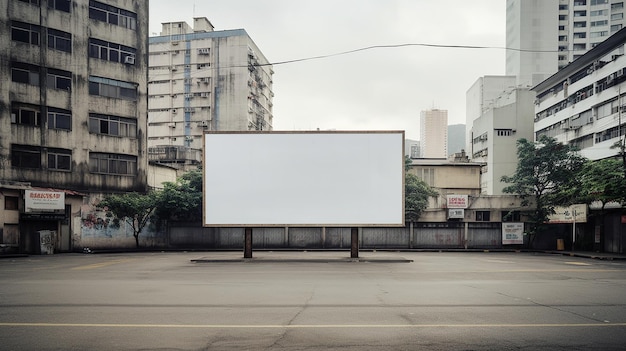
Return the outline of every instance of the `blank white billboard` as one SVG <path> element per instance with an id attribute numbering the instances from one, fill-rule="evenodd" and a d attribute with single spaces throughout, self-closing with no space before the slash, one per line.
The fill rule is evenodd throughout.
<path id="1" fill-rule="evenodd" d="M 336 226 L 340 227 L 373 226 L 404 226 L 404 131 L 379 131 L 374 132 L 208 132 L 204 134 L 204 206 L 203 210 L 204 226 L 270 227 L 275 226 Z"/>

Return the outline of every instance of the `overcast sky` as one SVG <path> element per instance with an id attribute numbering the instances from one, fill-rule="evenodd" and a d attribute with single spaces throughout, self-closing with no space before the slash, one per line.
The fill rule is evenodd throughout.
<path id="1" fill-rule="evenodd" d="M 274 130 L 405 130 L 407 139 L 419 139 L 419 111 L 435 108 L 448 110 L 448 124 L 465 124 L 465 93 L 479 77 L 487 75 L 504 75 L 505 53 L 503 49 L 477 49 L 408 46 L 404 47 L 371 49 L 349 54 L 274 66 Z M 154 35 L 161 33 L 161 22 L 185 21 L 191 25 L 193 17 L 207 17 L 217 30 L 244 29 L 271 63 L 338 53 L 377 45 L 423 44 L 498 47 L 505 47 L 505 0 L 207 0 L 150 0 L 150 32 Z"/>

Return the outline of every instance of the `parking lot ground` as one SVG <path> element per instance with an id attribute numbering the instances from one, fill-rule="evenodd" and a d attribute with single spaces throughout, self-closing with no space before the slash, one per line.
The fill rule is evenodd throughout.
<path id="1" fill-rule="evenodd" d="M 362 252 L 359 260 L 348 260 L 349 252 L 256 252 L 253 260 L 239 261 L 241 252 L 145 252 L 141 253 L 73 254 L 20 257 L 0 260 L 0 349 L 13 350 L 382 350 L 623 350 L 626 344 L 626 261 L 593 259 L 575 256 L 518 252 Z"/>

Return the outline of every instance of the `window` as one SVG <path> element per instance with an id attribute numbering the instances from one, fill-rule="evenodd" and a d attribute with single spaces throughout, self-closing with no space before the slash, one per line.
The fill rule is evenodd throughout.
<path id="1" fill-rule="evenodd" d="M 590 38 L 595 38 L 608 36 L 608 31 L 601 31 L 599 32 L 591 32 L 590 34 Z"/>
<path id="2" fill-rule="evenodd" d="M 47 32 L 48 34 L 47 39 L 48 37 L 48 47 L 54 49 L 70 53 L 72 52 L 72 44 L 71 46 L 72 39 L 72 35 L 69 33 L 49 28 L 48 28 Z"/>
<path id="3" fill-rule="evenodd" d="M 127 175 L 135 175 L 137 172 L 137 157 L 133 156 L 117 154 L 97 153 L 90 153 L 89 160 L 89 166 L 92 173 L 114 174 Z"/>
<path id="4" fill-rule="evenodd" d="M 21 168 L 28 168 L 37 169 L 41 168 L 41 151 L 39 147 L 24 145 L 18 145 L 12 144 L 10 152 L 11 156 L 11 166 Z"/>
<path id="5" fill-rule="evenodd" d="M 559 6 L 559 10 L 568 10 L 568 5 L 566 4 L 560 4 Z"/>
<path id="6" fill-rule="evenodd" d="M 433 168 L 418 168 L 416 169 L 417 173 L 417 177 L 419 177 L 419 178 L 430 186 L 434 186 L 434 177 L 435 169 Z"/>
<path id="7" fill-rule="evenodd" d="M 35 5 L 39 5 L 39 0 L 19 0 L 19 1 L 32 4 Z"/>
<path id="8" fill-rule="evenodd" d="M 490 221 L 490 211 L 476 211 L 476 221 L 486 221 L 486 222 Z"/>
<path id="9" fill-rule="evenodd" d="M 584 32 L 580 32 L 582 33 L 574 33 L 573 37 L 576 39 L 586 38 L 586 33 Z"/>
<path id="10" fill-rule="evenodd" d="M 595 5 L 608 4 L 608 0 L 591 0 L 591 4 L 592 6 Z"/>
<path id="11" fill-rule="evenodd" d="M 48 6 L 48 8 L 53 8 L 53 9 L 65 12 L 70 12 L 70 7 L 71 1 L 69 0 L 47 0 Z"/>
<path id="12" fill-rule="evenodd" d="M 135 84 L 111 79 L 96 77 L 89 77 L 89 94 L 107 97 L 137 101 L 137 89 Z"/>
<path id="13" fill-rule="evenodd" d="M 48 129 L 52 129 L 71 130 L 71 122 L 72 120 L 71 111 L 48 107 L 48 111 L 47 116 Z"/>
<path id="14" fill-rule="evenodd" d="M 39 67 L 37 66 L 16 62 L 12 62 L 11 73 L 12 81 L 15 82 L 22 83 L 40 86 Z"/>
<path id="15" fill-rule="evenodd" d="M 497 136 L 509 136 L 513 135 L 514 131 L 511 129 L 496 129 L 495 131 Z"/>
<path id="16" fill-rule="evenodd" d="M 583 17 L 587 15 L 587 12 L 585 11 L 574 11 L 574 17 Z"/>
<path id="17" fill-rule="evenodd" d="M 586 44 L 574 44 L 573 46 L 573 50 L 576 51 L 581 51 L 586 50 Z"/>
<path id="18" fill-rule="evenodd" d="M 62 149 L 58 149 L 48 148 L 48 169 L 54 170 L 71 171 L 71 157 L 72 153 L 71 150 Z"/>
<path id="19" fill-rule="evenodd" d="M 624 18 L 624 17 L 623 13 L 615 13 L 617 14 L 612 14 L 611 16 L 611 20 L 620 20 Z"/>
<path id="20" fill-rule="evenodd" d="M 619 104 L 617 99 L 612 100 L 605 103 L 596 107 L 596 113 L 597 119 L 601 119 L 612 115 L 613 114 L 618 112 L 618 108 Z"/>
<path id="21" fill-rule="evenodd" d="M 566 15 L 559 15 L 559 19 L 560 21 L 564 21 L 568 19 L 568 16 Z"/>
<path id="22" fill-rule="evenodd" d="M 89 56 L 95 58 L 121 63 L 126 63 L 126 57 L 135 57 L 136 53 L 136 49 L 122 45 L 113 43 L 97 39 L 91 38 L 89 40 Z"/>
<path id="23" fill-rule="evenodd" d="M 50 88 L 65 90 L 71 90 L 71 80 L 72 76 L 71 72 L 53 69 L 48 69 L 47 78 L 47 87 Z"/>
<path id="24" fill-rule="evenodd" d="M 619 25 L 611 25 L 610 30 L 611 28 L 611 32 L 615 32 L 623 28 L 622 24 L 617 24 Z"/>
<path id="25" fill-rule="evenodd" d="M 89 18 L 105 22 L 110 24 L 124 27 L 129 29 L 136 30 L 137 17 L 136 13 L 118 8 L 113 6 L 96 1 L 90 0 L 89 3 Z"/>
<path id="26" fill-rule="evenodd" d="M 574 28 L 582 28 L 586 27 L 586 22 L 582 21 L 578 21 L 580 22 L 574 22 Z"/>
<path id="27" fill-rule="evenodd" d="M 4 205 L 4 209 L 7 210 L 18 210 L 19 208 L 19 198 L 15 196 L 4 196 L 5 201 Z"/>
<path id="28" fill-rule="evenodd" d="M 625 8 L 624 7 L 624 3 L 622 2 L 617 2 L 619 3 L 615 3 L 611 4 L 611 10 L 616 10 Z"/>
<path id="29" fill-rule="evenodd" d="M 504 222 L 520 222 L 521 220 L 521 216 L 520 211 L 502 211 L 501 214 L 501 221 Z"/>
<path id="30" fill-rule="evenodd" d="M 40 34 L 41 30 L 40 26 L 16 21 L 11 21 L 11 40 L 27 43 L 34 45 L 39 45 L 40 41 Z"/>
<path id="31" fill-rule="evenodd" d="M 608 25 L 608 20 L 602 20 L 600 21 L 592 21 L 590 24 L 591 27 L 604 26 Z"/>
<path id="32" fill-rule="evenodd" d="M 11 123 L 24 125 L 37 126 L 41 125 L 41 115 L 39 106 L 26 104 L 22 104 L 14 103 L 11 109 Z"/>
<path id="33" fill-rule="evenodd" d="M 137 134 L 137 121 L 134 119 L 98 114 L 89 114 L 89 129 L 90 133 L 101 134 L 124 137 L 136 138 Z"/>
<path id="34" fill-rule="evenodd" d="M 608 10 L 598 10 L 596 11 L 591 11 L 590 14 L 592 16 L 607 16 L 608 14 Z"/>

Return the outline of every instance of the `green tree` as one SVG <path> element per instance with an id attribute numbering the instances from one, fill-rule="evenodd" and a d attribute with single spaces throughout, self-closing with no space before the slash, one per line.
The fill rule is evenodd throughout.
<path id="1" fill-rule="evenodd" d="M 148 223 L 153 213 L 156 206 L 156 198 L 155 193 L 142 194 L 136 193 L 127 193 L 123 194 L 118 194 L 107 196 L 100 202 L 98 206 L 104 209 L 119 220 L 124 220 L 130 225 L 133 230 L 133 235 L 135 239 L 136 247 L 139 248 L 139 235 Z"/>
<path id="2" fill-rule="evenodd" d="M 605 203 L 611 201 L 622 202 L 626 201 L 626 179 L 624 176 L 624 166 L 621 160 L 613 158 L 590 161 L 585 163 L 578 175 L 578 188 L 573 188 L 571 191 L 577 194 L 577 202 L 585 203 L 589 203 L 596 200 L 599 200 Z"/>
<path id="3" fill-rule="evenodd" d="M 202 220 L 202 207 L 203 195 L 202 191 L 203 177 L 201 170 L 191 170 L 180 177 L 174 182 L 166 182 L 162 191 L 157 194 L 157 206 L 154 214 L 160 219 L 173 220 L 181 220 L 193 222 L 197 222 Z"/>
<path id="4" fill-rule="evenodd" d="M 427 184 L 415 175 L 408 172 L 411 167 L 411 160 L 407 155 L 405 158 L 405 221 L 414 222 L 418 220 L 421 214 L 428 206 L 428 198 L 438 196 L 438 193 Z"/>
<path id="5" fill-rule="evenodd" d="M 529 214 L 530 219 L 529 244 L 531 248 L 534 238 L 557 206 L 569 205 L 573 199 L 570 189 L 579 187 L 577 175 L 585 162 L 584 158 L 578 154 L 576 149 L 571 146 L 560 143 L 553 138 L 542 136 L 536 143 L 523 139 L 517 140 L 517 152 L 518 162 L 515 174 L 511 176 L 502 176 L 501 181 L 511 184 L 503 189 L 504 192 L 519 195 L 522 199 L 522 206 L 533 206 L 533 210 Z"/>

